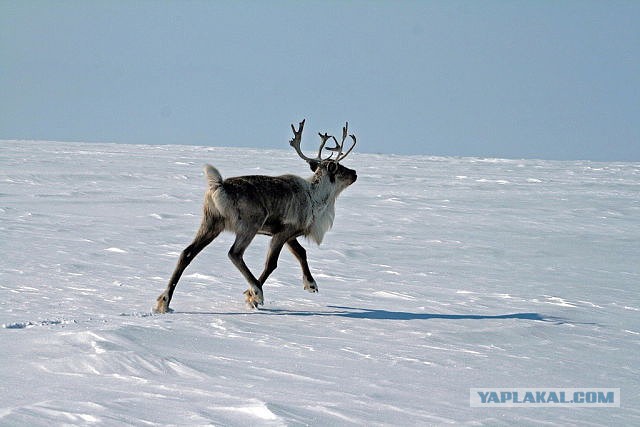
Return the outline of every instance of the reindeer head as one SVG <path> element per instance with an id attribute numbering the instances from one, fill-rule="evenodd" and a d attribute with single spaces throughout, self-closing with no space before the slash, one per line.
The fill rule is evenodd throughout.
<path id="1" fill-rule="evenodd" d="M 348 132 L 348 121 L 343 128 L 342 142 L 338 143 L 336 138 L 325 133 L 323 134 L 319 133 L 321 140 L 321 144 L 318 151 L 318 155 L 314 158 L 307 157 L 301 150 L 300 146 L 302 133 L 305 121 L 304 119 L 300 124 L 297 131 L 292 123 L 291 127 L 295 137 L 289 143 L 296 151 L 301 158 L 307 161 L 317 180 L 320 180 L 326 177 L 336 186 L 336 195 L 345 189 L 357 180 L 357 176 L 356 171 L 343 166 L 340 162 L 352 151 L 356 144 L 356 137 L 353 135 L 349 135 L 353 142 L 350 148 L 344 153 L 344 145 Z M 332 147 L 325 147 L 326 143 L 332 138 L 336 146 Z M 328 157 L 322 157 L 322 150 L 332 151 Z M 335 160 L 332 156 L 337 153 Z"/>

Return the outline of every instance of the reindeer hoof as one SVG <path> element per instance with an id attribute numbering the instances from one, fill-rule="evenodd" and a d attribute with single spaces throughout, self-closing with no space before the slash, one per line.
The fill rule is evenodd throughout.
<path id="1" fill-rule="evenodd" d="M 311 293 L 317 293 L 318 291 L 318 287 L 315 281 L 308 281 L 305 279 L 303 279 L 304 283 L 304 289 Z"/>
<path id="2" fill-rule="evenodd" d="M 154 313 L 163 314 L 172 312 L 172 311 L 169 307 L 169 299 L 167 294 L 163 292 L 157 299 L 157 303 L 153 310 Z"/>
<path id="3" fill-rule="evenodd" d="M 264 301 L 262 291 L 259 289 L 255 290 L 249 289 L 244 292 L 246 302 L 249 308 L 256 309 L 259 305 L 263 305 Z"/>

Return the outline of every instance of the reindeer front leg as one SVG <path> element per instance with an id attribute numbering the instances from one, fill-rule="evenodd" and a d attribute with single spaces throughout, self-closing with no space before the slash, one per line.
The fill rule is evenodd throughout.
<path id="1" fill-rule="evenodd" d="M 250 287 L 244 292 L 247 304 L 253 308 L 257 308 L 258 305 L 262 305 L 264 302 L 262 287 L 262 283 L 256 279 L 252 272 L 250 271 L 243 258 L 244 252 L 257 232 L 257 228 L 251 229 L 247 227 L 246 231 L 242 233 L 238 233 L 234 243 L 229 251 L 228 255 L 231 261 L 242 274 L 249 284 Z"/>
<path id="2" fill-rule="evenodd" d="M 288 240 L 287 245 L 289 249 L 299 262 L 302 268 L 304 289 L 308 291 L 313 293 L 318 291 L 318 287 L 314 279 L 311 274 L 308 264 L 307 260 L 306 251 L 297 240 L 296 238 Z"/>
<path id="3" fill-rule="evenodd" d="M 270 275 L 277 267 L 278 259 L 283 246 L 291 239 L 300 234 L 296 229 L 289 228 L 274 235 L 271 240 L 266 260 L 264 269 L 258 280 L 262 286 Z"/>

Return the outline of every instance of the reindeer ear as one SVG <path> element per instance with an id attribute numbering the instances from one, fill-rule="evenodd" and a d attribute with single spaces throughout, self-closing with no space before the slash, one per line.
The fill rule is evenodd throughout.
<path id="1" fill-rule="evenodd" d="M 338 169 L 338 163 L 334 162 L 330 162 L 327 167 L 328 172 L 332 175 L 336 173 Z"/>
<path id="2" fill-rule="evenodd" d="M 310 161 L 308 162 L 310 167 L 311 171 L 315 172 L 317 169 L 319 165 L 319 163 L 315 161 Z"/>

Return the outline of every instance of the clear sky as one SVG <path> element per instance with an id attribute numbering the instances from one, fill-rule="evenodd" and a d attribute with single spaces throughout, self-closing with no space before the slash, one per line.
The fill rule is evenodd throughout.
<path id="1" fill-rule="evenodd" d="M 315 151 L 318 130 L 338 134 L 345 119 L 359 139 L 358 150 L 364 152 L 493 157 L 640 161 L 640 1 L 539 0 L 517 1 L 194 1 L 92 0 L 66 1 L 0 0 L 0 139 L 30 139 L 288 148 L 291 123 L 308 118 L 302 149 Z"/>

